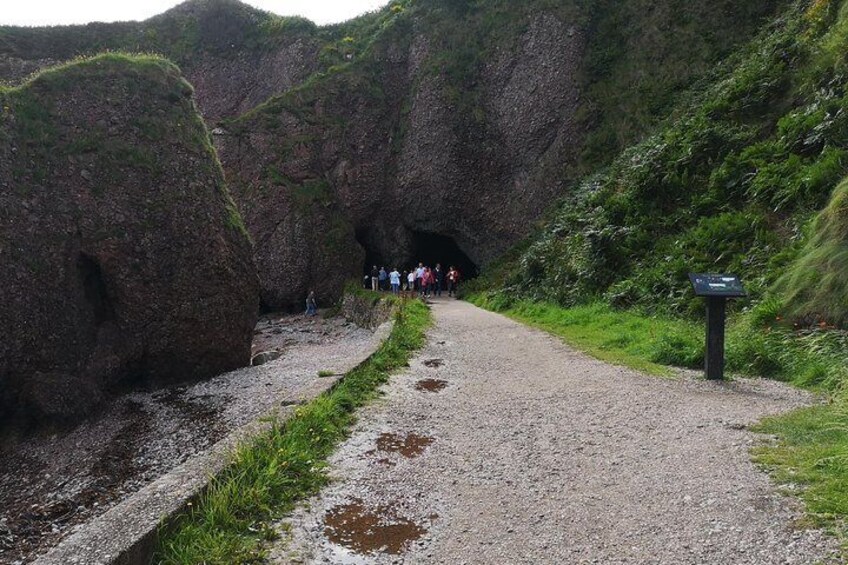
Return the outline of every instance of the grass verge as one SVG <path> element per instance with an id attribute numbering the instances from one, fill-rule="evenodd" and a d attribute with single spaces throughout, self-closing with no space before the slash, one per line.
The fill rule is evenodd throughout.
<path id="1" fill-rule="evenodd" d="M 387 381 L 392 373 L 405 366 L 413 352 L 423 346 L 426 329 L 431 321 L 430 312 L 421 301 L 400 301 L 391 335 L 368 361 L 353 370 L 332 390 L 298 409 L 292 418 L 284 422 L 275 422 L 271 429 L 237 449 L 229 467 L 211 483 L 207 492 L 192 509 L 178 519 L 176 527 L 162 537 L 154 562 L 165 564 L 233 564 L 256 563 L 264 557 L 267 542 L 276 536 L 271 523 L 292 510 L 296 503 L 316 493 L 327 483 L 326 460 L 340 441 L 346 438 L 355 419 L 355 411 L 377 395 L 377 388 Z"/>
<path id="2" fill-rule="evenodd" d="M 843 549 L 848 550 L 846 543 L 848 508 L 848 413 L 844 400 L 839 399 L 831 404 L 802 409 L 788 414 L 763 420 L 754 430 L 758 432 L 775 435 L 778 439 L 775 443 L 758 447 L 753 450 L 754 460 L 772 475 L 776 482 L 786 486 L 804 500 L 812 525 L 830 528 L 843 540 Z"/>
<path id="3" fill-rule="evenodd" d="M 475 305 L 504 314 L 513 319 L 556 335 L 571 345 L 603 361 L 626 366 L 654 375 L 667 376 L 673 374 L 672 366 L 696 369 L 703 368 L 705 334 L 704 324 L 689 320 L 656 314 L 647 314 L 639 310 L 618 310 L 602 302 L 566 308 L 552 303 L 527 300 L 502 301 L 497 294 L 481 292 L 465 297 Z M 748 376 L 773 378 L 814 390 L 833 391 L 848 383 L 848 332 L 821 330 L 790 331 L 766 321 L 771 316 L 757 310 L 749 315 L 736 315 L 729 323 L 726 341 L 726 360 L 728 371 Z"/>
<path id="4" fill-rule="evenodd" d="M 548 303 L 520 302 L 501 313 L 515 320 L 558 336 L 571 345 L 586 352 L 597 359 L 614 364 L 627 366 L 656 376 L 672 376 L 673 370 L 659 362 L 662 358 L 662 350 L 669 343 L 689 349 L 689 355 L 696 357 L 699 353 L 689 326 L 682 322 L 638 315 L 627 311 L 615 311 L 601 303 L 565 309 Z M 673 338 L 684 334 L 685 339 Z"/>

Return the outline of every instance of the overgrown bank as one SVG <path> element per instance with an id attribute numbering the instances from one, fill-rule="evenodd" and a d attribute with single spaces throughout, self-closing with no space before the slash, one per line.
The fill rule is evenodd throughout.
<path id="1" fill-rule="evenodd" d="M 328 480 L 325 470 L 326 460 L 337 444 L 346 437 L 355 419 L 355 411 L 378 394 L 377 389 L 394 372 L 405 366 L 412 353 L 423 345 L 425 331 L 431 321 L 429 309 L 420 300 L 399 301 L 394 327 L 389 338 L 367 362 L 352 371 L 330 392 L 299 408 L 290 420 L 275 423 L 272 429 L 238 450 L 230 467 L 212 482 L 207 492 L 189 512 L 178 520 L 176 528 L 162 539 L 155 562 L 173 564 L 225 564 L 254 563 L 265 555 L 265 543 L 274 537 L 272 522 L 291 510 L 297 502 L 317 492 Z"/>
<path id="2" fill-rule="evenodd" d="M 472 301 L 554 333 L 602 358 L 662 374 L 664 365 L 700 367 L 703 359 L 703 302 L 691 293 L 688 272 L 732 272 L 742 277 L 750 293 L 749 300 L 736 302 L 728 338 L 728 364 L 737 373 L 776 378 L 827 392 L 830 404 L 766 422 L 761 428 L 780 437 L 777 447 L 763 448 L 756 457 L 775 472 L 776 479 L 805 487 L 802 494 L 815 517 L 846 518 L 845 486 L 848 480 L 845 387 L 848 382 L 848 204 L 846 181 L 848 165 L 848 3 L 838 0 L 798 1 L 747 46 L 716 67 L 711 78 L 692 92 L 651 136 L 621 153 L 610 165 L 584 178 L 530 239 L 514 249 L 469 289 Z"/>
<path id="3" fill-rule="evenodd" d="M 822 323 L 843 328 L 848 320 L 848 303 L 844 299 L 844 281 L 848 281 L 847 242 L 845 226 L 845 189 L 839 184 L 848 174 L 848 98 L 845 75 L 848 70 L 848 8 L 839 0 L 798 1 L 771 28 L 714 70 L 713 84 L 693 91 L 689 97 L 653 135 L 622 153 L 608 167 L 584 179 L 539 232 L 498 269 L 490 271 L 487 289 L 501 295 L 500 300 L 523 299 L 544 300 L 567 306 L 601 300 L 620 307 L 635 306 L 687 316 L 699 315 L 702 307 L 688 286 L 687 272 L 731 271 L 742 276 L 752 296 L 747 306 L 771 299 L 770 309 L 802 326 Z M 817 282 L 810 270 L 829 268 L 826 287 L 812 291 Z M 816 262 L 801 259 L 820 249 Z M 819 257 L 826 249 L 827 261 Z"/>

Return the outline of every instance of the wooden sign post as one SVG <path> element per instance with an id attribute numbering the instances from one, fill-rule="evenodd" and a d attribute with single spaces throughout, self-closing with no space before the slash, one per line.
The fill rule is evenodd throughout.
<path id="1" fill-rule="evenodd" d="M 736 298 L 748 296 L 741 282 L 736 276 L 728 275 L 696 274 L 691 273 L 689 277 L 697 296 L 704 296 L 707 300 L 706 349 L 705 360 L 705 371 L 707 380 L 724 380 L 725 350 L 726 303 L 729 298 Z"/>

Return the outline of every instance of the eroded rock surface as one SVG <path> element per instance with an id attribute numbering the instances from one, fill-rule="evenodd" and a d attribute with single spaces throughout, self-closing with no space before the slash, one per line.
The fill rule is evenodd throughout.
<path id="1" fill-rule="evenodd" d="M 425 30 L 412 27 L 395 41 L 387 40 L 373 46 L 371 76 L 365 78 L 356 67 L 333 74 L 313 88 L 284 95 L 232 124 L 215 142 L 256 245 L 264 303 L 276 308 L 290 307 L 313 285 L 325 295 L 338 294 L 345 277 L 362 268 L 365 246 L 382 265 L 403 267 L 418 261 L 416 239 L 425 233 L 450 238 L 475 265 L 487 264 L 528 232 L 533 220 L 549 205 L 560 187 L 541 171 L 547 164 L 569 161 L 582 137 L 572 122 L 579 102 L 577 76 L 584 45 L 583 35 L 568 23 L 548 14 L 531 20 L 527 31 L 502 51 L 479 81 L 481 122 L 470 123 L 467 109 L 451 102 L 451 86 L 427 65 L 437 48 Z"/>
<path id="2" fill-rule="evenodd" d="M 433 0 L 396 4 L 347 23 L 320 28 L 303 19 L 278 17 L 233 0 L 191 0 L 144 22 L 34 29 L 0 28 L 0 80 L 17 80 L 36 67 L 105 49 L 161 52 L 178 63 L 196 90 L 203 115 L 217 133 L 215 141 L 233 194 L 255 243 L 262 302 L 269 309 L 299 310 L 310 289 L 326 300 L 338 299 L 345 281 L 361 272 L 365 262 L 403 269 L 419 261 L 457 263 L 470 276 L 529 234 L 542 213 L 563 196 L 584 165 L 581 156 L 615 144 L 593 136 L 599 123 L 614 123 L 622 142 L 640 136 L 650 121 L 641 107 L 628 106 L 628 99 L 644 100 L 648 115 L 660 108 L 650 85 L 665 84 L 671 92 L 688 86 L 755 29 L 786 0 L 766 0 L 757 8 L 729 8 L 712 3 L 677 6 L 663 1 L 650 11 L 637 1 L 476 3 Z M 632 76 L 632 88 L 623 88 L 609 76 Z"/>
<path id="3" fill-rule="evenodd" d="M 0 283 L 5 297 L 0 302 L 0 419 L 16 416 L 29 420 L 62 419 L 89 411 L 111 391 L 141 382 L 160 384 L 206 377 L 249 364 L 252 332 L 260 304 L 251 243 L 227 190 L 204 125 L 195 108 L 190 85 L 180 78 L 178 69 L 161 59 L 105 56 L 48 72 L 15 90 L 0 92 L 2 115 L 0 131 Z"/>

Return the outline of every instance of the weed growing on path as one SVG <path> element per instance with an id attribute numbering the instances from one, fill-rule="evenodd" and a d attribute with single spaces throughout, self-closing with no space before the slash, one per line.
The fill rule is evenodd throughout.
<path id="1" fill-rule="evenodd" d="M 327 483 L 326 460 L 338 444 L 348 436 L 357 409 L 378 395 L 378 387 L 387 381 L 392 373 L 406 366 L 412 353 L 424 344 L 424 332 L 432 320 L 428 309 L 420 300 L 400 301 L 392 334 L 370 359 L 352 371 L 330 391 L 297 410 L 294 417 L 284 422 L 275 422 L 272 428 L 238 449 L 230 466 L 212 482 L 206 494 L 178 520 L 175 528 L 162 539 L 154 562 L 166 564 L 232 564 L 255 563 L 265 555 L 264 543 L 276 535 L 271 523 L 292 510 L 296 503 L 316 493 Z"/>

